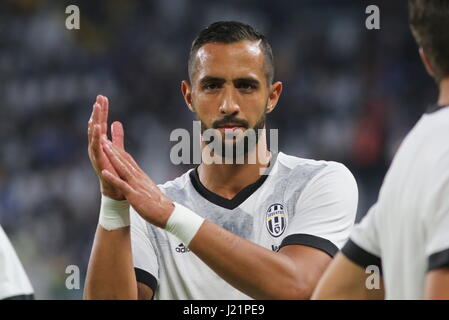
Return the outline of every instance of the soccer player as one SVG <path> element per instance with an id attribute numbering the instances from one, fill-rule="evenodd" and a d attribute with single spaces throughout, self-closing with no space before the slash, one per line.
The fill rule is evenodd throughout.
<path id="1" fill-rule="evenodd" d="M 361 299 L 365 298 L 408 299 L 449 299 L 449 107 L 449 26 L 449 0 L 409 0 L 409 12 L 411 29 L 419 46 L 419 52 L 426 69 L 439 85 L 439 98 L 437 104 L 429 108 L 404 140 L 398 151 L 384 180 L 377 202 L 369 211 L 360 224 L 355 227 L 348 241 L 323 276 L 314 294 L 315 299 Z M 379 287 L 375 288 L 374 272 L 378 269 Z M 364 269 L 371 266 L 368 272 Z"/>
<path id="2" fill-rule="evenodd" d="M 21 263 L 17 256 L 15 251 L 11 244 L 2 227 L 0 225 L 0 300 L 4 299 L 9 300 L 29 300 L 34 299 L 33 289 Z"/>
<path id="3" fill-rule="evenodd" d="M 339 163 L 305 159 L 268 151 L 265 129 L 265 116 L 275 108 L 282 91 L 282 82 L 273 82 L 274 72 L 272 51 L 265 37 L 249 26 L 238 22 L 217 22 L 202 30 L 192 45 L 189 60 L 189 81 L 182 81 L 181 89 L 187 105 L 200 121 L 203 134 L 211 129 L 224 147 L 245 145 L 244 152 L 235 157 L 217 150 L 213 155 L 225 160 L 233 160 L 232 164 L 204 162 L 174 180 L 158 186 L 141 170 L 133 158 L 123 148 L 123 126 L 118 122 L 112 123 L 112 142 L 107 137 L 108 99 L 102 96 L 97 97 L 88 129 L 90 159 L 100 181 L 102 197 L 99 222 L 89 264 L 84 293 L 86 299 L 150 299 L 305 299 L 310 297 L 318 280 L 336 252 L 346 242 L 354 222 L 358 197 L 356 182 L 347 168 Z M 252 145 L 243 133 L 261 129 Z M 248 160 L 256 151 L 260 155 L 253 164 Z M 203 140 L 200 147 L 204 152 L 210 146 Z M 229 135 L 240 129 L 243 135 Z M 240 165 L 237 160 L 242 158 L 246 161 Z"/>

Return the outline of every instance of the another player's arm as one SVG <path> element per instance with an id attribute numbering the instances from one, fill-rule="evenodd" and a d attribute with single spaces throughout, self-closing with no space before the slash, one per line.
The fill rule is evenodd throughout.
<path id="1" fill-rule="evenodd" d="M 441 300 L 445 300 L 449 299 L 449 266 L 444 268 L 440 268 L 433 270 L 429 271 L 426 276 L 425 284 L 424 299 Z"/>
<path id="2" fill-rule="evenodd" d="M 151 289 L 136 282 L 135 274 L 132 261 L 130 233 L 130 228 L 126 227 L 115 230 L 109 231 L 98 225 L 96 232 L 85 283 L 84 295 L 85 299 L 126 299 L 151 298 L 152 294 Z M 106 169 L 116 172 L 101 149 L 100 138 L 106 136 L 107 128 L 108 106 L 107 98 L 98 95 L 88 126 L 88 146 L 89 157 L 99 178 L 102 194 L 116 200 L 124 200 L 124 195 L 101 178 L 101 170 Z M 123 149 L 123 127 L 117 122 L 112 124 L 112 142 L 118 147 Z"/>
<path id="3" fill-rule="evenodd" d="M 364 268 L 353 262 L 340 252 L 336 256 L 321 278 L 313 294 L 312 299 L 356 300 L 365 299 L 384 299 L 384 291 L 382 278 L 380 278 L 380 289 L 375 288 L 369 289 L 366 284 L 367 278 L 370 274 L 367 274 Z"/>
<path id="4" fill-rule="evenodd" d="M 298 245 L 289 245 L 284 247 L 278 252 L 273 252 L 234 234 L 206 220 L 201 226 L 189 245 L 190 249 L 226 281 L 243 292 L 255 298 L 262 299 L 305 299 L 310 297 L 321 275 L 331 260 L 330 256 L 321 250 L 306 246 Z M 103 178 L 123 192 L 125 196 L 136 211 L 141 215 L 143 219 L 156 226 L 164 228 L 174 209 L 173 203 L 164 195 L 144 172 L 137 166 L 130 156 L 103 138 L 103 147 L 118 175 L 113 174 L 106 170 L 102 172 Z"/>

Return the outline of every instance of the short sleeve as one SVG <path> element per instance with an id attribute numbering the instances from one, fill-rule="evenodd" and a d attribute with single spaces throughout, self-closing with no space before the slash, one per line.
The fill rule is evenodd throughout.
<path id="1" fill-rule="evenodd" d="M 33 297 L 33 288 L 17 255 L 11 243 L 0 225 L 0 300 L 5 299 L 25 299 Z"/>
<path id="2" fill-rule="evenodd" d="M 130 214 L 131 228 L 131 241 L 133 261 L 137 281 L 147 285 L 155 292 L 157 288 L 158 280 L 158 261 L 156 252 L 150 240 L 145 220 L 138 215 L 131 206 Z"/>
<path id="3" fill-rule="evenodd" d="M 432 270 L 444 267 L 449 267 L 449 185 L 449 175 L 440 175 L 440 180 L 436 182 L 436 191 L 430 201 L 432 208 L 426 214 L 426 231 L 427 237 L 426 252 L 428 259 L 428 270 Z"/>
<path id="4" fill-rule="evenodd" d="M 342 253 L 350 260 L 360 266 L 365 268 L 371 265 L 377 265 L 381 271 L 381 254 L 379 237 L 378 232 L 378 228 L 376 223 L 377 213 L 377 204 L 374 204 L 359 224 L 355 225 L 352 231 L 349 239 L 342 249 Z"/>
<path id="5" fill-rule="evenodd" d="M 333 257 L 348 239 L 350 231 L 354 223 L 357 208 L 358 196 L 358 191 L 356 182 L 352 174 L 344 165 L 334 162 L 330 162 L 329 165 L 316 175 L 306 186 L 296 202 L 294 215 L 288 225 L 285 236 L 279 248 L 293 244 L 310 246 L 321 250 Z"/>

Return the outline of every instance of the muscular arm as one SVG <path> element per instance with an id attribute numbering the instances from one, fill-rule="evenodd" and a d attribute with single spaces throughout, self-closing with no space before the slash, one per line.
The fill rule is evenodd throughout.
<path id="1" fill-rule="evenodd" d="M 279 252 L 274 252 L 238 236 L 208 221 L 205 221 L 189 245 L 190 249 L 222 278 L 239 290 L 256 299 L 308 299 L 320 277 L 331 260 L 330 256 L 322 251 L 311 247 L 299 245 L 291 245 L 283 247 Z"/>
<path id="2" fill-rule="evenodd" d="M 98 225 L 87 272 L 84 294 L 84 299 L 137 299 L 138 295 L 137 284 L 134 270 L 132 262 L 131 250 L 130 231 L 130 227 L 121 228 L 116 230 L 108 231 Z"/>
<path id="3" fill-rule="evenodd" d="M 441 268 L 429 271 L 426 276 L 424 298 L 426 299 L 439 300 L 443 300 L 449 299 L 449 268 L 448 267 L 444 268 Z"/>
<path id="4" fill-rule="evenodd" d="M 127 227 L 111 231 L 107 231 L 98 225 L 89 263 L 84 291 L 84 298 L 89 300 L 94 299 L 128 299 L 132 300 L 134 299 L 147 300 L 152 298 L 153 294 L 152 289 L 145 285 L 136 281 L 134 269 L 132 261 L 131 251 L 130 228 Z"/>
<path id="5" fill-rule="evenodd" d="M 138 299 L 148 299 L 152 297 L 153 293 L 151 289 L 141 284 L 137 283 L 132 261 L 130 227 L 126 227 L 110 231 L 105 230 L 99 225 L 96 231 L 95 238 L 89 262 L 85 285 L 84 294 L 84 299 Z M 94 105 L 91 117 L 88 124 L 88 151 L 91 162 L 100 182 L 101 193 L 113 199 L 124 200 L 124 195 L 101 178 L 101 171 L 105 169 L 116 172 L 105 155 L 101 148 L 100 139 L 107 136 L 108 101 L 106 97 L 98 96 Z M 123 129 L 119 121 L 112 124 L 112 143 L 120 149 L 124 148 Z"/>
<path id="6" fill-rule="evenodd" d="M 380 289 L 368 289 L 366 285 L 367 276 L 369 276 L 362 267 L 354 263 L 342 254 L 338 253 L 334 260 L 330 265 L 319 282 L 313 294 L 312 299 L 321 299 L 350 300 L 373 299 L 384 299 L 384 291 L 382 278 L 380 280 Z"/>

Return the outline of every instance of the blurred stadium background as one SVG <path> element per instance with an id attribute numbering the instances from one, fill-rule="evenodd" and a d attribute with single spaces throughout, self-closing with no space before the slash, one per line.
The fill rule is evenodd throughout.
<path id="1" fill-rule="evenodd" d="M 284 91 L 277 109 L 268 118 L 268 127 L 279 129 L 279 150 L 302 157 L 340 161 L 346 164 L 356 176 L 360 193 L 358 220 L 375 200 L 387 168 L 400 142 L 428 105 L 436 100 L 436 88 L 420 63 L 416 46 L 408 29 L 406 1 L 345 1 L 236 0 L 216 2 L 207 0 L 55 1 L 21 0 L 1 0 L 0 5 L 0 222 L 16 248 L 34 287 L 37 299 L 77 299 L 82 297 L 82 290 L 67 290 L 65 268 L 69 265 L 79 265 L 83 284 L 99 210 L 98 182 L 88 160 L 86 130 L 94 99 L 100 93 L 110 97 L 110 119 L 124 122 L 127 148 L 158 184 L 175 177 L 190 167 L 172 165 L 169 158 L 171 130 L 182 127 L 191 129 L 193 116 L 185 106 L 180 91 L 180 81 L 187 78 L 187 57 L 191 42 L 200 29 L 217 20 L 237 20 L 251 24 L 267 35 L 274 50 L 277 71 L 276 79 L 284 82 Z M 79 5 L 81 13 L 81 29 L 69 31 L 65 27 L 65 7 L 71 4 Z M 381 15 L 381 30 L 365 29 L 365 8 L 370 4 L 379 5 Z"/>

